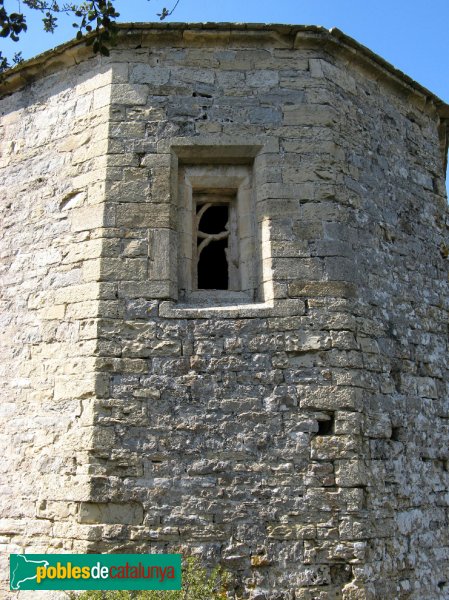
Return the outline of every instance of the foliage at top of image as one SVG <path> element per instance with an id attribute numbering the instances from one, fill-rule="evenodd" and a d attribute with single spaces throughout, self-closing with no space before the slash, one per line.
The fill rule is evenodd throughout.
<path id="1" fill-rule="evenodd" d="M 45 32 L 53 33 L 58 25 L 58 15 L 62 14 L 74 16 L 76 20 L 72 26 L 78 30 L 76 36 L 79 40 L 86 34 L 92 34 L 87 40 L 87 44 L 92 46 L 93 52 L 108 56 L 110 46 L 114 44 L 117 33 L 116 19 L 120 16 L 115 7 L 115 0 L 95 0 L 78 3 L 65 2 L 60 4 L 57 0 L 17 0 L 17 12 L 8 12 L 4 5 L 4 0 L 0 0 L 0 37 L 8 38 L 15 42 L 19 42 L 20 36 L 26 33 L 27 29 L 26 17 L 21 10 L 21 1 L 25 6 L 42 14 L 43 28 Z M 162 8 L 161 13 L 157 13 L 158 17 L 163 20 L 170 16 L 181 0 L 177 0 L 172 9 Z M 0 50 L 0 72 L 12 66 L 8 58 Z M 12 57 L 12 65 L 17 64 L 23 61 L 20 51 Z"/>
<path id="2" fill-rule="evenodd" d="M 203 567 L 198 559 L 194 557 L 189 557 L 183 561 L 182 582 L 182 589 L 178 591 L 156 591 L 152 590 L 138 591 L 86 591 L 79 594 L 71 591 L 68 595 L 70 600 L 225 600 L 227 596 L 226 590 L 230 582 L 230 575 L 219 567 L 216 567 L 209 572 Z"/>

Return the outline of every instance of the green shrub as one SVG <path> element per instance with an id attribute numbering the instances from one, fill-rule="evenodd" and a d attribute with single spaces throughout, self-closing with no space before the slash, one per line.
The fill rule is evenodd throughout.
<path id="1" fill-rule="evenodd" d="M 216 567 L 209 573 L 202 567 L 200 562 L 197 558 L 189 557 L 183 561 L 182 582 L 182 590 L 178 591 L 155 591 L 151 590 L 139 591 L 86 591 L 78 594 L 74 592 L 69 593 L 70 600 L 222 600 L 226 599 L 226 588 L 229 582 L 230 578 L 229 574 L 223 571 L 220 567 Z"/>

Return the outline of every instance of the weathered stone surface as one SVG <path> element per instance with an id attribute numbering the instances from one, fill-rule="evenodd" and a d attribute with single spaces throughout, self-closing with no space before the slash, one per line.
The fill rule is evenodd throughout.
<path id="1" fill-rule="evenodd" d="M 2 97 L 0 178 L 2 190 L 0 253 L 2 258 L 1 377 L 4 394 L 0 408 L 2 456 L 0 542 L 3 552 L 143 552 L 177 550 L 200 555 L 209 564 L 220 562 L 236 576 L 237 587 L 229 596 L 255 599 L 438 600 L 448 597 L 448 370 L 447 357 L 448 281 L 447 277 L 448 219 L 441 151 L 447 107 L 340 34 L 309 27 L 146 25 L 133 30 L 138 43 L 124 35 L 108 60 L 83 56 L 65 69 L 31 71 L 19 86 L 7 79 Z M 246 204 L 239 217 L 239 258 L 252 290 L 201 290 L 186 303 L 178 300 L 178 258 L 193 255 L 193 238 L 182 242 L 180 232 L 193 229 L 194 216 L 186 204 L 186 189 L 199 183 L 177 180 L 184 164 L 194 166 L 203 194 L 242 194 L 230 180 L 245 171 Z M 217 177 L 220 165 L 226 165 L 228 188 Z M 191 259 L 183 265 L 190 278 Z"/>
<path id="2" fill-rule="evenodd" d="M 85 502 L 80 504 L 79 513 L 79 522 L 85 524 L 106 523 L 104 524 L 113 523 L 129 525 L 140 525 L 143 521 L 143 511 L 142 506 L 137 503 L 128 503 L 120 504 L 108 502 L 109 503 L 89 503 Z"/>

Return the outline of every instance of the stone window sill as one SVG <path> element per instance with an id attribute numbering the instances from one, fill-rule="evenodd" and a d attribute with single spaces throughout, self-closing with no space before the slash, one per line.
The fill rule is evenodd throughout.
<path id="1" fill-rule="evenodd" d="M 164 318 L 185 319 L 230 318 L 228 319 L 244 318 L 281 317 L 296 315 L 301 315 L 305 313 L 305 305 L 303 301 L 286 299 L 274 302 L 256 303 L 250 301 L 239 303 L 230 304 L 225 302 L 218 304 L 217 302 L 206 304 L 201 304 L 192 302 L 178 303 L 171 301 L 165 301 L 160 304 L 159 311 L 159 316 Z"/>

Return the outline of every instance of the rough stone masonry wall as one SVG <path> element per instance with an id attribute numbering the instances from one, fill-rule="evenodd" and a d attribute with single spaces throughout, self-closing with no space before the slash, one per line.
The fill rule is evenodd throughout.
<path id="1" fill-rule="evenodd" d="M 257 599 L 447 599 L 447 459 L 446 455 L 447 369 L 447 280 L 444 274 L 448 224 L 434 110 L 383 83 L 379 66 L 361 69 L 332 43 L 325 46 L 320 37 L 268 30 L 203 31 L 178 28 L 129 31 L 128 44 L 101 62 L 105 75 L 92 79 L 82 65 L 72 71 L 81 79 L 84 68 L 87 87 L 62 87 L 60 98 L 61 145 L 74 127 L 62 115 L 78 93 L 89 103 L 79 127 L 87 141 L 86 151 L 69 146 L 60 175 L 102 170 L 73 188 L 88 191 L 72 201 L 64 187 L 53 202 L 36 193 L 38 204 L 47 207 L 37 223 L 60 222 L 66 229 L 49 247 L 77 253 L 78 261 L 56 261 L 32 283 L 33 292 L 44 290 L 44 304 L 59 312 L 47 322 L 80 337 L 63 337 L 56 363 L 47 359 L 47 346 L 37 340 L 29 350 L 43 352 L 29 390 L 22 390 L 11 410 L 23 410 L 29 427 L 29 402 L 35 397 L 40 420 L 45 406 L 57 411 L 57 422 L 37 421 L 49 441 L 37 455 L 76 457 L 77 477 L 56 466 L 40 494 L 40 539 L 56 548 L 96 552 L 158 552 L 177 550 L 199 554 L 210 565 L 219 561 L 234 573 L 236 596 Z M 243 160 L 252 165 L 260 272 L 259 300 L 255 305 L 201 308 L 177 305 L 177 163 Z M 7 531 L 5 550 L 36 549 L 31 533 Z M 95 117 L 108 120 L 107 147 L 95 148 L 89 127 Z M 27 484 L 22 520 L 33 525 L 35 497 Z M 29 331 L 27 319 L 42 308 L 13 308 L 22 332 Z M 41 394 L 44 373 L 50 390 L 62 372 L 64 397 Z M 54 295 L 50 278 L 66 271 L 76 277 Z M 94 386 L 79 392 L 85 373 L 93 372 Z M 21 423 L 7 415 L 7 425 L 22 434 Z M 60 202 L 70 212 L 65 220 L 57 218 Z M 44 148 L 58 148 L 53 130 Z M 42 470 L 30 460 L 32 481 Z M 35 438 L 24 439 L 34 453 Z M 20 497 L 16 486 L 10 496 Z"/>
<path id="2" fill-rule="evenodd" d="M 438 117 L 425 113 L 426 105 L 405 105 L 403 95 L 387 94 L 378 83 L 323 63 L 316 71 L 335 82 L 334 91 L 341 97 L 342 117 L 338 135 L 346 149 L 347 164 L 342 182 L 342 190 L 351 213 L 350 229 L 345 232 L 351 266 L 357 273 L 358 292 L 351 322 L 360 355 L 354 371 L 354 383 L 362 390 L 366 419 L 353 423 L 364 439 L 362 466 L 357 478 L 365 491 L 364 519 L 356 524 L 352 532 L 355 537 L 368 538 L 367 563 L 363 577 L 374 598 L 441 599 L 449 597 L 448 446 L 449 423 L 448 402 L 448 213 L 442 158 L 437 143 Z M 337 236 L 341 225 L 332 224 L 332 230 Z"/>
<path id="3" fill-rule="evenodd" d="M 98 401 L 96 421 L 112 444 L 110 453 L 101 448 L 92 457 L 92 504 L 84 507 L 86 520 L 104 524 L 96 529 L 99 541 L 90 548 L 96 551 L 162 551 L 179 549 L 200 554 L 212 564 L 219 560 L 236 574 L 237 594 L 255 598 L 306 597 L 321 592 L 335 598 L 353 577 L 352 566 L 364 563 L 363 545 L 346 532 L 363 507 L 363 490 L 341 476 L 361 453 L 361 442 L 347 423 L 361 406 L 360 395 L 347 371 L 346 348 L 353 338 L 346 299 L 356 293 L 347 269 L 340 270 L 339 241 L 326 234 L 325 227 L 338 218 L 344 221 L 345 208 L 335 199 L 335 180 L 344 156 L 334 127 L 338 112 L 328 106 L 327 80 L 312 75 L 311 62 L 325 55 L 320 51 L 293 50 L 291 38 L 279 45 L 239 38 L 223 47 L 191 46 L 180 36 L 161 47 L 114 52 L 113 61 L 122 61 L 124 81 L 112 86 L 110 161 L 118 166 L 108 171 L 107 204 L 115 209 L 115 223 L 107 235 L 120 242 L 138 265 L 149 256 L 147 279 L 131 280 L 136 270 L 111 271 L 103 278 L 116 282 L 117 297 L 115 311 L 102 313 L 99 329 L 104 371 L 110 373 L 110 397 Z M 274 306 L 240 309 L 214 309 L 204 312 L 171 308 L 165 300 L 174 297 L 176 246 L 169 249 L 153 243 L 176 229 L 176 204 L 171 145 L 188 144 L 208 148 L 242 146 L 243 140 L 263 147 L 253 165 L 259 240 L 264 246 L 274 280 Z M 317 436 L 334 417 L 337 436 Z"/>
<path id="4" fill-rule="evenodd" d="M 101 383 L 95 369 L 96 325 L 100 292 L 96 274 L 100 257 L 107 247 L 101 235 L 104 212 L 105 149 L 107 145 L 109 109 L 108 85 L 110 69 L 103 71 L 97 60 L 90 60 L 74 69 L 48 76 L 1 101 L 1 157 L 0 178 L 2 190 L 1 273 L 2 294 L 1 315 L 1 375 L 2 401 L 0 405 L 2 466 L 0 483 L 1 597 L 7 597 L 9 586 L 9 552 L 57 552 L 84 551 L 88 545 L 89 528 L 80 529 L 76 523 L 80 500 L 89 499 L 90 485 L 84 456 L 96 437 L 91 426 L 89 405 L 96 393 L 101 393 Z M 23 597 L 35 598 L 37 594 L 31 592 Z"/>
<path id="5" fill-rule="evenodd" d="M 293 47 L 292 38 L 228 37 L 221 48 L 200 34 L 173 32 L 160 48 L 154 38 L 129 39 L 138 49 L 114 54 L 124 80 L 112 89 L 110 159 L 117 168 L 108 172 L 107 203 L 115 208 L 115 223 L 109 233 L 138 264 L 149 256 L 147 280 L 131 281 L 131 271 L 109 272 L 105 278 L 116 282 L 117 300 L 113 315 L 106 312 L 98 330 L 105 358 L 102 369 L 110 374 L 110 398 L 98 402 L 96 419 L 114 450 L 93 452 L 92 505 L 85 505 L 86 519 L 106 524 L 97 529 L 96 551 L 162 551 L 180 549 L 223 564 L 236 574 L 236 594 L 258 598 L 446 598 L 447 513 L 444 506 L 448 480 L 442 438 L 447 439 L 444 417 L 445 319 L 443 240 L 446 215 L 436 117 L 413 106 L 388 86 L 372 82 L 370 72 L 347 75 L 347 66 L 319 48 Z M 265 289 L 266 308 L 184 310 L 164 301 L 176 296 L 176 153 L 181 145 L 191 145 L 191 160 L 207 163 L 205 156 L 230 161 L 224 147 L 240 148 L 245 142 L 263 146 L 253 164 L 259 243 L 271 274 L 272 296 Z"/>

